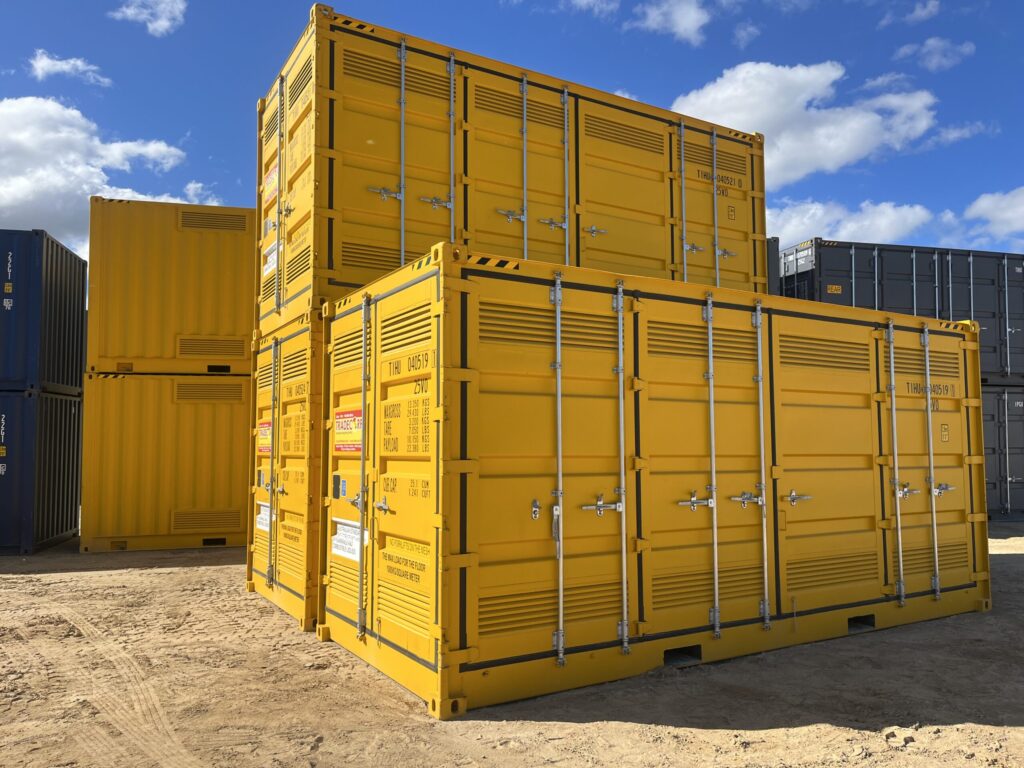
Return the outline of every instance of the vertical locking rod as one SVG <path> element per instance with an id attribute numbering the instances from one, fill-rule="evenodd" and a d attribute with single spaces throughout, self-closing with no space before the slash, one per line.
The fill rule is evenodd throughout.
<path id="1" fill-rule="evenodd" d="M 522 209 L 523 239 L 523 259 L 528 260 L 528 139 L 528 101 L 527 97 L 528 87 L 527 77 L 524 73 L 520 86 L 522 102 L 522 168 L 523 186 Z"/>
<path id="2" fill-rule="evenodd" d="M 932 403 L 930 359 L 930 338 L 928 326 L 924 325 L 921 340 L 924 352 L 926 406 L 926 416 L 928 451 L 929 475 L 928 479 L 932 536 L 933 573 L 931 584 L 935 599 L 941 599 L 936 495 L 937 485 L 935 474 Z"/>
<path id="3" fill-rule="evenodd" d="M 361 394 L 361 419 L 362 417 L 359 492 L 359 502 L 358 506 L 359 520 L 358 541 L 357 545 L 358 557 L 357 561 L 358 575 L 357 638 L 362 638 L 365 634 L 366 621 L 364 537 L 367 526 L 366 516 L 368 493 L 366 467 L 367 445 L 367 425 L 370 421 L 366 418 L 367 402 L 367 391 L 370 379 L 368 353 L 368 340 L 370 332 L 371 312 L 371 300 L 369 294 L 363 296 L 361 323 L 361 374 L 360 378 Z"/>
<path id="4" fill-rule="evenodd" d="M 400 222 L 400 265 L 405 266 L 406 250 L 406 73 L 406 64 L 407 56 L 406 41 L 403 37 L 400 43 L 398 54 L 400 62 L 400 96 L 399 100 L 400 112 L 400 179 L 399 184 Z"/>
<path id="5" fill-rule="evenodd" d="M 892 461 L 892 482 L 894 493 L 894 501 L 895 523 L 897 554 L 897 577 L 896 588 L 898 603 L 901 607 L 905 605 L 905 589 L 901 507 L 902 500 L 899 473 L 898 434 L 896 400 L 895 355 L 895 329 L 894 322 L 890 319 L 886 335 L 889 361 L 889 381 L 888 388 L 890 399 Z"/>
<path id="6" fill-rule="evenodd" d="M 1002 396 L 1003 402 L 1003 426 L 1002 424 L 1003 438 L 1002 447 L 1004 456 L 1005 466 L 1005 512 L 1008 516 L 1012 510 L 1011 497 L 1011 483 L 1012 483 L 1009 442 L 1008 391 L 1004 389 Z"/>
<path id="7" fill-rule="evenodd" d="M 968 256 L 969 272 L 969 283 L 970 305 L 970 318 L 973 322 L 975 318 L 974 288 L 973 271 L 973 262 L 974 258 L 973 251 L 971 251 Z"/>
<path id="8" fill-rule="evenodd" d="M 1004 283 L 1003 287 L 1004 309 L 1005 331 L 1006 365 L 1006 375 L 1011 375 L 1011 357 L 1010 350 L 1012 329 L 1010 324 L 1009 301 L 1008 259 L 1005 253 L 1002 260 Z"/>
<path id="9" fill-rule="evenodd" d="M 878 246 L 873 248 L 873 281 L 874 303 L 874 309 L 879 310 L 879 280 L 878 276 L 879 256 Z"/>
<path id="10" fill-rule="evenodd" d="M 562 273 L 556 272 L 551 297 L 555 310 L 555 361 L 552 366 L 555 372 L 556 406 L 556 488 L 554 492 L 553 524 L 555 529 L 557 569 L 557 627 L 554 640 L 558 666 L 565 666 L 564 579 L 564 513 L 563 414 L 562 339 Z"/>
<path id="11" fill-rule="evenodd" d="M 720 256 L 721 252 L 719 240 L 718 184 L 717 177 L 717 129 L 713 127 L 711 133 L 712 165 L 712 205 L 713 211 L 714 241 L 713 245 L 715 262 L 715 283 L 716 287 L 720 287 Z"/>
<path id="12" fill-rule="evenodd" d="M 269 461 L 270 465 L 268 493 L 268 537 L 266 579 L 267 587 L 273 587 L 275 580 L 275 564 L 276 530 L 275 526 L 276 514 L 277 474 L 276 470 L 277 454 L 277 427 L 279 403 L 279 340 L 275 337 L 272 343 L 271 392 L 270 449 Z"/>
<path id="13" fill-rule="evenodd" d="M 623 281 L 618 280 L 615 299 L 615 309 L 617 317 L 617 365 L 615 370 L 617 375 L 618 417 L 619 482 L 616 490 L 620 515 L 621 581 L 621 618 L 619 626 L 622 653 L 626 654 L 630 653 L 629 640 L 628 569 L 627 534 L 626 491 L 625 428 L 624 336 L 624 304 Z"/>
<path id="14" fill-rule="evenodd" d="M 680 213 L 681 222 L 683 282 L 688 281 L 688 253 L 690 249 L 687 237 L 686 185 L 685 146 L 685 123 L 681 118 L 678 129 L 680 152 L 680 166 L 679 170 L 680 178 Z"/>
<path id="15" fill-rule="evenodd" d="M 764 630 L 771 630 L 771 617 L 768 554 L 767 496 L 766 473 L 765 437 L 764 375 L 762 327 L 762 303 L 757 299 L 753 319 L 757 342 L 757 370 L 754 378 L 757 388 L 759 441 L 758 446 L 760 462 L 759 467 L 758 499 L 761 515 L 762 539 L 762 562 L 763 592 L 760 609 Z"/>
<path id="16" fill-rule="evenodd" d="M 713 604 L 710 614 L 710 622 L 713 627 L 713 635 L 715 639 L 721 638 L 720 603 L 718 525 L 716 437 L 714 365 L 713 306 L 712 294 L 707 292 L 704 312 L 707 325 L 708 369 L 706 376 L 708 382 L 709 416 L 710 483 L 708 488 L 712 523 Z"/>
<path id="17" fill-rule="evenodd" d="M 282 276 L 282 269 L 284 257 L 282 250 L 284 244 L 282 236 L 283 216 L 283 179 L 285 175 L 284 158 L 284 126 L 285 116 L 284 103 L 285 77 L 281 74 L 278 79 L 277 120 L 277 162 L 278 166 L 276 183 L 275 246 L 275 311 L 280 311 L 282 304 L 283 283 Z"/>
<path id="18" fill-rule="evenodd" d="M 912 263 L 912 314 L 916 317 L 918 313 L 917 302 L 917 274 L 916 249 L 912 249 L 911 259 Z"/>
<path id="19" fill-rule="evenodd" d="M 948 301 L 948 320 L 952 321 L 954 319 L 953 304 L 953 277 L 952 252 L 948 250 L 946 259 L 947 265 L 947 277 L 948 283 L 947 287 Z"/>
<path id="20" fill-rule="evenodd" d="M 455 243 L 455 145 L 456 123 L 456 62 L 454 53 L 450 53 L 447 67 L 449 78 L 449 196 L 448 194 L 450 227 L 449 241 Z"/>
<path id="21" fill-rule="evenodd" d="M 933 268 L 934 290 L 935 318 L 940 319 L 940 288 L 939 275 L 938 252 L 936 249 L 933 254 Z"/>
<path id="22" fill-rule="evenodd" d="M 851 243 L 850 250 L 851 301 L 851 306 L 856 308 L 856 245 Z"/>
<path id="23" fill-rule="evenodd" d="M 570 150 L 569 135 L 569 102 L 568 87 L 563 87 L 561 98 L 563 109 L 563 159 L 564 213 L 563 217 L 565 241 L 564 246 L 564 262 L 566 266 L 570 266 L 570 195 L 569 154 Z"/>

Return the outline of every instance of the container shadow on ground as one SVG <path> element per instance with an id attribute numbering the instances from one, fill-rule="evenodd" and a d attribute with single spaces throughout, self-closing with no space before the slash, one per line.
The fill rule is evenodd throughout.
<path id="1" fill-rule="evenodd" d="M 29 574 L 62 573 L 86 571 L 111 571 L 123 569 L 168 568 L 191 568 L 202 566 L 236 565 L 245 563 L 245 547 L 221 547 L 202 549 L 79 553 L 79 539 L 75 537 L 60 544 L 31 555 L 10 555 L 0 556 L 0 574 Z"/>
<path id="2" fill-rule="evenodd" d="M 1003 540 L 1011 538 L 1024 537 L 1024 514 L 1018 517 L 1008 520 L 991 520 L 989 526 L 989 539 Z"/>
<path id="3" fill-rule="evenodd" d="M 641 677 L 468 712 L 467 719 L 483 722 L 516 721 L 587 723 L 607 721 L 686 728 L 754 730 L 799 727 L 825 723 L 848 728 L 877 731 L 892 726 L 978 724 L 996 726 L 1024 726 L 1024 558 L 1023 554 L 993 554 L 991 559 L 995 582 L 994 609 L 988 614 L 967 614 L 769 652 L 739 659 L 685 668 L 661 668 Z"/>

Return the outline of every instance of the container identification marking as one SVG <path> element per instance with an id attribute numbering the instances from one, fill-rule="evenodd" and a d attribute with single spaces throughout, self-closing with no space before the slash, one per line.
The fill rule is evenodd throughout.
<path id="1" fill-rule="evenodd" d="M 270 528 L 270 505 L 262 502 L 257 502 L 258 512 L 255 519 L 255 527 L 259 530 L 266 532 L 269 532 Z"/>
<path id="2" fill-rule="evenodd" d="M 331 539 L 331 553 L 358 563 L 359 558 L 359 526 L 357 522 L 334 518 L 334 522 L 337 526 L 334 535 Z M 363 529 L 363 546 L 367 546 L 369 539 L 369 530 Z"/>
<path id="3" fill-rule="evenodd" d="M 270 454 L 272 451 L 272 437 L 273 421 L 263 421 L 258 424 L 257 439 L 257 452 L 261 454 Z"/>
<path id="4" fill-rule="evenodd" d="M 956 397 L 956 385 L 952 384 L 947 384 L 935 383 L 930 386 L 932 396 L 949 397 Z M 907 393 L 917 395 L 924 395 L 928 389 L 923 382 L 906 382 Z"/>
<path id="5" fill-rule="evenodd" d="M 838 284 L 828 284 L 826 287 L 826 292 L 829 294 L 841 295 L 843 292 L 842 285 Z"/>
<path id="6" fill-rule="evenodd" d="M 338 452 L 351 453 L 349 452 L 361 453 L 362 449 L 363 427 L 364 422 L 363 413 L 361 409 L 337 410 L 334 415 L 334 450 Z"/>

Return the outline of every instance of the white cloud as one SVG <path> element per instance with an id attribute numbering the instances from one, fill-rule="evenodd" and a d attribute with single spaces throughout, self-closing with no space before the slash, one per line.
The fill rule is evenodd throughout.
<path id="1" fill-rule="evenodd" d="M 782 12 L 787 13 L 807 10 L 814 5 L 816 0 L 764 0 L 769 4 L 778 7 Z"/>
<path id="2" fill-rule="evenodd" d="M 925 2 L 916 2 L 914 8 L 903 20 L 909 24 L 914 24 L 922 22 L 932 18 L 938 14 L 940 10 L 940 4 L 939 0 L 928 0 Z"/>
<path id="3" fill-rule="evenodd" d="M 185 13 L 187 8 L 187 0 L 125 0 L 121 6 L 108 14 L 112 19 L 144 23 L 150 35 L 158 37 L 165 36 L 177 30 L 184 22 Z"/>
<path id="4" fill-rule="evenodd" d="M 568 4 L 572 9 L 592 13 L 597 16 L 606 16 L 615 13 L 619 7 L 619 0 L 567 0 Z"/>
<path id="5" fill-rule="evenodd" d="M 733 32 L 733 42 L 740 50 L 744 49 L 756 38 L 761 34 L 761 30 L 750 20 L 746 20 L 736 25 Z"/>
<path id="6" fill-rule="evenodd" d="M 920 66 L 929 71 L 936 72 L 947 70 L 957 65 L 965 58 L 974 54 L 976 47 L 973 42 L 967 41 L 958 45 L 947 39 L 938 37 L 932 37 L 919 44 L 915 43 L 905 45 L 898 49 L 894 55 L 895 60 L 910 58 L 915 58 Z"/>
<path id="7" fill-rule="evenodd" d="M 113 84 L 111 79 L 101 75 L 99 67 L 90 63 L 82 58 L 75 58 L 61 59 L 42 49 L 36 49 L 33 58 L 29 61 L 31 74 L 36 80 L 41 81 L 53 75 L 65 75 L 78 78 L 90 84 L 108 87 Z"/>
<path id="8" fill-rule="evenodd" d="M 207 205 L 222 205 L 222 200 L 218 197 L 203 183 L 198 181 L 192 180 L 185 185 L 184 190 L 185 197 L 188 203 Z"/>
<path id="9" fill-rule="evenodd" d="M 941 128 L 925 142 L 922 148 L 926 150 L 948 145 L 984 134 L 993 135 L 1000 133 L 1000 127 L 996 124 L 988 124 L 978 121 L 955 125 L 948 125 Z"/>
<path id="10" fill-rule="evenodd" d="M 638 97 L 633 93 L 623 89 L 618 89 L 614 91 L 615 95 L 628 99 L 634 100 L 638 100 Z"/>
<path id="11" fill-rule="evenodd" d="M 926 133 L 934 124 L 935 97 L 928 91 L 884 93 L 847 104 L 833 105 L 836 84 L 845 76 L 845 69 L 835 61 L 811 65 L 780 66 L 764 62 L 748 62 L 727 70 L 716 80 L 675 100 L 673 110 L 740 129 L 761 132 L 766 136 L 766 177 L 769 188 L 776 189 L 816 172 L 833 172 L 867 158 L 884 149 L 902 150 Z"/>
<path id="12" fill-rule="evenodd" d="M 703 28 L 711 19 L 711 15 L 703 6 L 701 0 L 652 0 L 638 5 L 634 9 L 637 18 L 625 25 L 626 29 L 635 28 L 658 33 L 670 34 L 678 40 L 698 47 L 703 41 Z"/>
<path id="13" fill-rule="evenodd" d="M 903 205 L 892 202 L 874 203 L 870 201 L 863 201 L 857 210 L 852 211 L 842 204 L 833 201 L 823 202 L 809 200 L 795 201 L 783 198 L 783 207 L 767 209 L 768 231 L 779 238 L 783 248 L 812 237 L 821 237 L 831 239 L 882 242 L 897 242 L 904 239 L 934 217 L 926 207 L 917 204 Z"/>
<path id="14" fill-rule="evenodd" d="M 964 218 L 982 221 L 982 226 L 986 232 L 997 238 L 1004 238 L 1013 235 L 1024 235 L 1024 185 L 1005 193 L 1000 192 L 983 194 L 967 207 Z"/>
<path id="15" fill-rule="evenodd" d="M 147 195 L 130 188 L 112 185 L 109 175 L 111 171 L 129 172 L 139 163 L 157 172 L 168 170 L 180 164 L 186 156 L 183 151 L 162 141 L 146 140 L 106 142 L 101 138 L 98 126 L 76 109 L 64 105 L 53 99 L 25 97 L 0 99 L 0 122 L 5 128 L 0 134 L 0 228 L 44 228 L 71 247 L 81 249 L 87 246 L 89 206 L 88 197 L 94 195 L 122 198 L 184 201 L 175 195 Z M 210 193 L 203 186 L 191 188 L 198 200 Z"/>
<path id="16" fill-rule="evenodd" d="M 904 73 L 892 72 L 888 72 L 874 78 L 868 79 L 857 90 L 902 90 L 908 88 L 912 78 L 908 75 Z"/>

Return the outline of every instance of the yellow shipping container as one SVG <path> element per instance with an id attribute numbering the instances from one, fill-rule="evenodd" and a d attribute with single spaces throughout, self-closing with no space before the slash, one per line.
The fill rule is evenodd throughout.
<path id="1" fill-rule="evenodd" d="M 323 433 L 323 317 L 319 314 L 300 316 L 276 332 L 256 340 L 255 411 L 252 433 L 252 479 L 247 566 L 247 588 L 266 597 L 297 619 L 304 630 L 311 631 L 316 621 L 319 572 L 319 549 L 324 491 L 321 465 Z"/>
<path id="2" fill-rule="evenodd" d="M 168 373 L 249 373 L 254 318 L 247 288 L 253 284 L 256 229 L 254 209 L 91 198 L 87 371 L 93 372 Z"/>
<path id="3" fill-rule="evenodd" d="M 497 255 L 760 291 L 766 286 L 765 210 L 762 135 L 734 130 L 361 22 L 315 4 L 308 26 L 258 109 L 261 243 L 259 316 L 264 333 L 425 253 L 437 240 L 448 240 Z"/>
<path id="4" fill-rule="evenodd" d="M 84 389 L 81 548 L 82 552 L 244 545 L 247 465 L 246 425 L 249 419 L 249 378 L 238 376 L 201 376 L 86 374 Z"/>
<path id="5" fill-rule="evenodd" d="M 990 608 L 977 326 L 858 310 L 728 290 L 471 254 L 464 249 L 438 245 L 431 254 L 336 304 L 329 326 L 327 499 L 319 637 L 336 641 L 422 697 L 433 715 L 446 718 L 472 708 L 637 674 L 673 660 L 711 661 L 881 627 Z"/>

